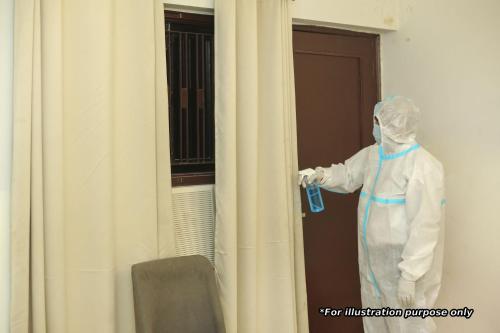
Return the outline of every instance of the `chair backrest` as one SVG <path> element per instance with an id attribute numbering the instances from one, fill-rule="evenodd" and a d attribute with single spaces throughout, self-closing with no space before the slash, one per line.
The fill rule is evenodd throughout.
<path id="1" fill-rule="evenodd" d="M 193 256 L 175 257 L 141 263 L 132 266 L 132 275 L 136 328 L 136 333 L 225 333 L 225 329 L 221 307 L 218 296 L 214 268 L 205 257 L 198 255 Z"/>

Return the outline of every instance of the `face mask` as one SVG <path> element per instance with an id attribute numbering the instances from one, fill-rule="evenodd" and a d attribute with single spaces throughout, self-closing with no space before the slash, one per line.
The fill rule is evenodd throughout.
<path id="1" fill-rule="evenodd" d="M 373 126 L 373 131 L 372 133 L 374 138 L 378 145 L 379 144 L 381 143 L 381 130 L 379 125 L 375 124 Z"/>

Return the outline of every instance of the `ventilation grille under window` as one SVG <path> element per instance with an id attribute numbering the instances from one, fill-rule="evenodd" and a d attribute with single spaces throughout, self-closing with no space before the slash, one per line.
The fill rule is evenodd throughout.
<path id="1" fill-rule="evenodd" d="M 178 187 L 172 189 L 173 201 L 173 214 L 176 237 L 176 254 L 180 256 L 199 254 L 205 256 L 214 264 L 214 246 L 215 224 L 214 193 L 213 185 Z"/>

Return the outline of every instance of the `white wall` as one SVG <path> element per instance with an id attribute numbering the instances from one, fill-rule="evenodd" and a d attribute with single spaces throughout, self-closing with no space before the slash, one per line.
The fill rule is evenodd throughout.
<path id="1" fill-rule="evenodd" d="M 214 8 L 214 0 L 164 0 L 164 3 L 171 5 L 190 6 L 190 7 L 201 8 Z"/>
<path id="2" fill-rule="evenodd" d="M 398 10 L 398 0 L 296 0 L 291 2 L 292 15 L 295 22 L 310 23 L 317 25 L 323 25 L 327 26 L 331 24 L 358 27 L 393 30 L 398 28 L 399 23 Z"/>
<path id="3" fill-rule="evenodd" d="M 162 0 L 167 9 L 178 10 L 185 12 L 206 13 L 213 13 L 214 5 L 214 0 Z"/>
<path id="4" fill-rule="evenodd" d="M 292 1 L 290 0 L 292 13 L 295 22 L 307 24 L 310 23 L 316 24 L 329 25 L 334 22 L 336 26 L 343 25 L 357 27 L 368 27 L 378 29 L 385 29 L 392 30 L 397 29 L 399 20 L 398 15 L 398 0 L 296 0 Z M 167 5 L 187 9 L 203 8 L 214 9 L 214 0 L 163 0 Z"/>
<path id="5" fill-rule="evenodd" d="M 0 52 L 0 296 L 0 332 L 9 332 L 8 320 L 9 316 L 9 310 L 8 310 L 10 290 L 9 286 L 10 246 L 9 238 L 10 234 L 10 182 L 11 160 L 11 150 L 12 98 L 12 72 L 13 50 L 13 0 L 0 0 L 0 39 L 1 43 Z"/>
<path id="6" fill-rule="evenodd" d="M 499 332 L 500 326 L 500 228 L 500 216 L 498 209 L 500 202 L 500 96 L 500 1 L 496 0 L 401 0 L 400 31 L 382 34 L 383 88 L 385 94 L 399 94 L 411 96 L 421 108 L 424 117 L 419 141 L 444 163 L 447 179 L 447 215 L 446 246 L 443 284 L 438 306 L 447 307 L 473 307 L 475 312 L 471 320 L 446 319 L 438 321 L 438 332 Z"/>

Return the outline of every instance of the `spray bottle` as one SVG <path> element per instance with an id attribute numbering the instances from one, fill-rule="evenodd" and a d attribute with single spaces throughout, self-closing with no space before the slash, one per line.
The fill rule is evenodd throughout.
<path id="1" fill-rule="evenodd" d="M 317 213 L 322 211 L 324 210 L 324 206 L 320 190 L 320 186 L 314 183 L 312 184 L 307 185 L 306 190 L 307 195 L 311 212 Z"/>

